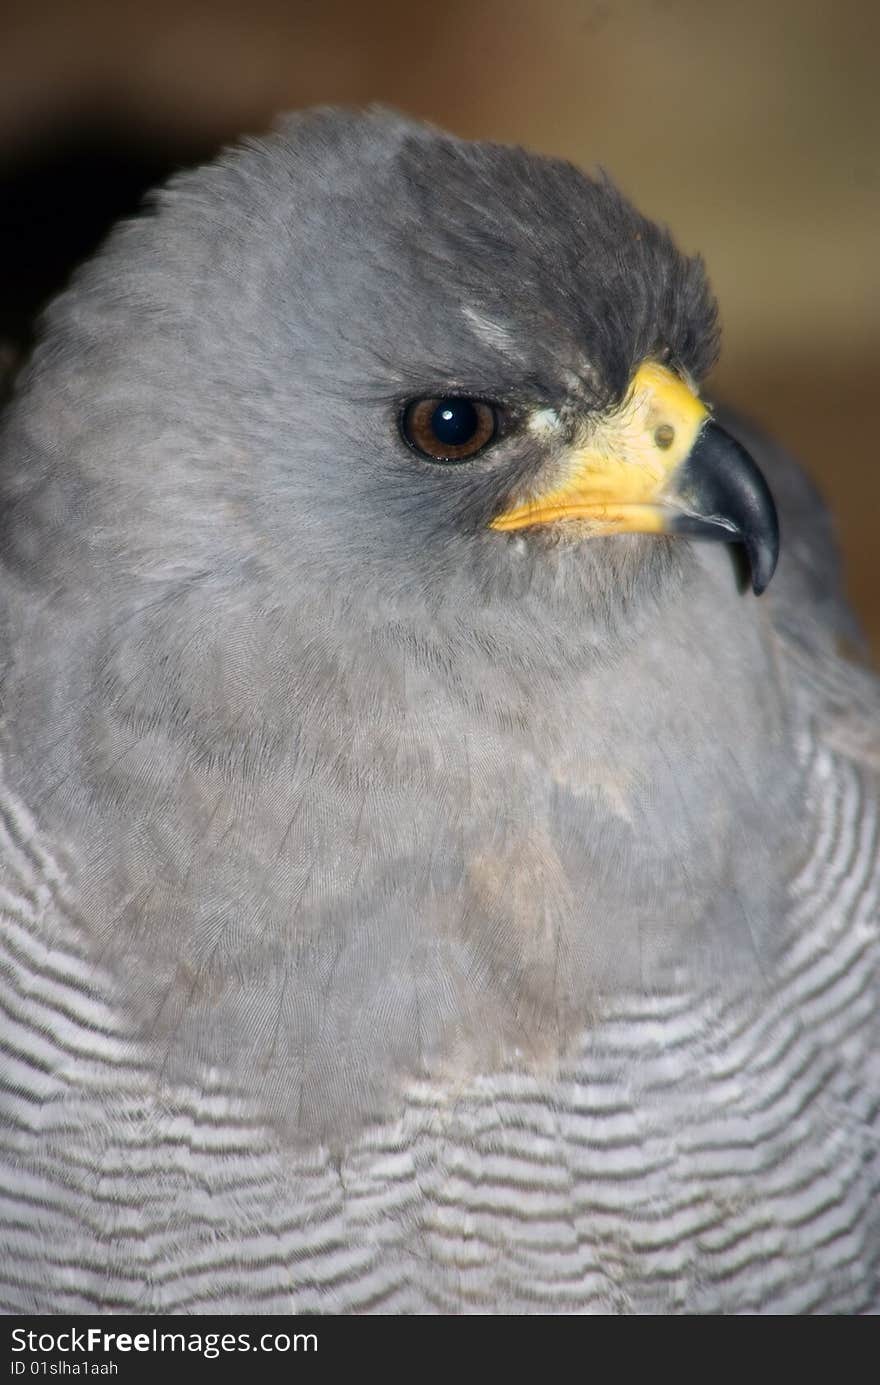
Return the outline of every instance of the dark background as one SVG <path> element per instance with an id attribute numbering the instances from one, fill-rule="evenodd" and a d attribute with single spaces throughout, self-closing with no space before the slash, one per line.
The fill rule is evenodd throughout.
<path id="1" fill-rule="evenodd" d="M 877 67 L 880 7 L 875 0 L 477 0 L 427 4 L 341 0 L 154 0 L 148 5 L 112 0 L 0 0 L 0 370 L 8 372 L 28 338 L 34 313 L 121 212 L 136 206 L 144 189 L 176 166 L 208 157 L 221 142 L 267 125 L 277 110 L 320 102 L 388 102 L 470 136 L 514 141 L 609 170 L 646 212 L 668 223 L 685 248 L 702 250 L 721 301 L 725 332 L 722 364 L 710 390 L 761 420 L 804 460 L 832 503 L 845 551 L 851 593 L 880 655 L 880 468 L 877 443 L 880 252 Z"/>

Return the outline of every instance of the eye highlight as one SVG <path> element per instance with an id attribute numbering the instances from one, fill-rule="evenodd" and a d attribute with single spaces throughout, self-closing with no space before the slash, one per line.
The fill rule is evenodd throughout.
<path id="1" fill-rule="evenodd" d="M 449 464 L 460 463 L 471 459 L 494 439 L 498 426 L 497 409 L 484 401 L 468 397 L 450 396 L 427 398 L 413 401 L 406 406 L 401 419 L 401 430 L 407 443 L 429 460 Z"/>

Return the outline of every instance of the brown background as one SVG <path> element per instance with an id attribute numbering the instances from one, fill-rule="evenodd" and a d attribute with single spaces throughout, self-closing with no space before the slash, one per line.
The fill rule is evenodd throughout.
<path id="1" fill-rule="evenodd" d="M 685 248 L 703 251 L 722 305 L 725 333 L 723 361 L 712 390 L 759 418 L 802 457 L 832 502 L 845 548 L 852 594 L 880 654 L 880 464 L 877 457 L 880 217 L 876 75 L 880 6 L 871 0 L 525 0 L 370 4 L 297 0 L 153 0 L 148 6 L 117 0 L 0 0 L 0 336 L 23 340 L 34 309 L 147 184 L 177 164 L 206 156 L 224 139 L 266 126 L 276 110 L 319 102 L 388 102 L 471 136 L 510 140 L 608 169 L 646 212 L 668 222 Z"/>

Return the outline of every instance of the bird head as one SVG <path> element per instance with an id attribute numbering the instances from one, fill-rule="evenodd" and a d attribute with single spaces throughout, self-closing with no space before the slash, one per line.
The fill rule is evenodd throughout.
<path id="1" fill-rule="evenodd" d="M 567 163 L 500 146 L 463 141 L 388 113 L 323 111 L 289 119 L 269 138 L 251 142 L 160 192 L 155 214 L 122 228 L 55 311 L 55 355 L 65 332 L 90 333 L 91 398 L 78 423 L 78 467 L 94 499 L 83 511 L 110 510 L 102 526 L 133 571 L 227 581 L 264 579 L 263 606 L 305 589 L 344 598 L 360 624 L 393 607 L 438 620 L 501 600 L 528 610 L 530 623 L 576 620 L 587 643 L 624 629 L 634 606 L 676 587 L 694 567 L 692 538 L 744 544 L 756 592 L 772 575 L 778 544 L 777 516 L 765 481 L 745 451 L 713 419 L 698 390 L 717 353 L 716 313 L 701 261 L 679 253 L 667 233 L 640 215 L 605 177 L 589 178 Z M 96 356 L 104 386 L 94 391 Z"/>

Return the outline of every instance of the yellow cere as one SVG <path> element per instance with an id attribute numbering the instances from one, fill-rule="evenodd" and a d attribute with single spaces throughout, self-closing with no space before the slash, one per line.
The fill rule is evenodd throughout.
<path id="1" fill-rule="evenodd" d="M 496 530 L 511 531 L 565 519 L 591 520 L 597 533 L 628 532 L 663 532 L 667 512 L 662 504 L 672 476 L 691 451 L 709 410 L 680 377 L 658 362 L 646 361 L 636 370 L 623 405 L 595 422 L 586 441 L 572 448 L 561 464 L 565 480 L 559 481 L 559 470 L 554 467 L 554 484 L 545 491 L 530 496 L 495 518 L 490 526 Z"/>

